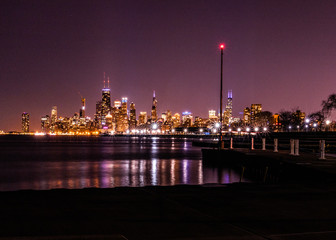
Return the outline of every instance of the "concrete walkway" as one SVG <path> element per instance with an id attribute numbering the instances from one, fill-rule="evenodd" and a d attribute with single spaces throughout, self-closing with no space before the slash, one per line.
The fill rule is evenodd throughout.
<path id="1" fill-rule="evenodd" d="M 336 189 L 334 185 L 323 186 L 317 185 L 268 185 L 246 184 L 234 184 L 214 187 L 210 185 L 198 186 L 157 187 L 100 189 L 68 190 L 0 192 L 0 218 L 1 222 L 0 235 L 6 239 L 35 239 L 39 236 L 43 239 L 64 239 L 81 236 L 85 239 L 92 239 L 96 236 L 111 236 L 107 239 L 215 239 L 256 239 L 290 240 L 295 239 L 336 239 Z M 44 236 L 54 236 L 50 238 Z"/>

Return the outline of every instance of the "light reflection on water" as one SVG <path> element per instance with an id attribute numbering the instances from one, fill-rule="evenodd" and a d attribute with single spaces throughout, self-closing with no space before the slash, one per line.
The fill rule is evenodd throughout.
<path id="1" fill-rule="evenodd" d="M 73 189 L 94 187 L 101 188 L 120 187 L 124 186 L 137 187 L 152 185 L 158 185 L 162 186 L 182 184 L 226 183 L 238 182 L 240 178 L 239 174 L 231 170 L 208 169 L 203 167 L 201 157 L 201 148 L 192 147 L 190 142 L 184 139 L 163 140 L 159 138 L 137 140 L 133 138 L 131 142 L 124 142 L 124 137 L 120 140 L 107 138 L 102 140 L 70 141 L 66 139 L 54 141 L 49 139 L 37 140 L 31 137 L 24 140 L 8 142 L 0 138 L 0 148 L 1 155 L 0 162 L 0 191 L 9 191 L 23 189 L 33 189 L 37 190 L 59 188 L 68 188 Z"/>

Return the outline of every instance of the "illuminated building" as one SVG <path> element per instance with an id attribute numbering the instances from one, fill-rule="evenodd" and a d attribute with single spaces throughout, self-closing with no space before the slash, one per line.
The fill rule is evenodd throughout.
<path id="1" fill-rule="evenodd" d="M 179 127 L 181 122 L 181 118 L 179 113 L 175 113 L 173 117 L 172 116 L 173 128 L 175 128 Z"/>
<path id="2" fill-rule="evenodd" d="M 22 115 L 22 132 L 24 133 L 28 133 L 29 131 L 29 114 L 25 112 L 23 112 Z"/>
<path id="3" fill-rule="evenodd" d="M 277 132 L 281 129 L 281 125 L 279 113 L 278 115 L 277 113 L 272 116 L 273 129 L 276 133 Z"/>
<path id="4" fill-rule="evenodd" d="M 156 122 L 157 120 L 157 100 L 155 94 L 155 90 L 153 93 L 153 94 L 152 110 L 151 111 L 151 122 Z"/>
<path id="5" fill-rule="evenodd" d="M 106 88 L 102 89 L 102 100 L 101 102 L 102 106 L 101 112 L 103 117 L 104 115 L 104 117 L 110 112 L 111 108 L 110 91 L 110 89 L 109 88 Z"/>
<path id="6" fill-rule="evenodd" d="M 139 117 L 139 125 L 142 125 L 147 123 L 147 112 L 140 112 Z"/>
<path id="7" fill-rule="evenodd" d="M 112 119 L 112 115 L 109 113 L 108 113 L 105 118 L 106 119 L 106 123 L 105 127 L 110 130 L 113 128 Z"/>
<path id="8" fill-rule="evenodd" d="M 250 120 L 252 125 L 253 125 L 258 121 L 257 117 L 258 119 L 258 114 L 261 113 L 262 109 L 262 104 L 251 104 L 251 111 Z"/>
<path id="9" fill-rule="evenodd" d="M 195 121 L 193 125 L 195 127 L 207 127 L 208 123 L 207 125 L 207 120 L 199 117 L 197 117 L 199 116 L 195 117 Z"/>
<path id="10" fill-rule="evenodd" d="M 105 73 L 104 75 L 104 87 L 102 90 L 102 100 L 97 102 L 96 107 L 96 117 L 95 115 L 96 121 L 95 119 L 98 128 L 101 129 L 102 129 L 105 127 L 106 123 L 106 117 L 111 111 L 111 92 L 109 86 L 109 77 L 108 80 L 108 85 L 106 89 L 105 82 Z"/>
<path id="11" fill-rule="evenodd" d="M 162 113 L 161 117 L 164 122 L 166 122 L 167 118 L 167 117 L 166 113 Z"/>
<path id="12" fill-rule="evenodd" d="M 117 123 L 119 120 L 119 127 L 121 123 L 120 120 L 120 116 L 119 116 L 121 112 L 121 101 L 117 100 L 114 101 L 114 105 L 111 109 L 111 111 L 113 126 L 113 130 L 115 130 L 116 129 L 118 124 Z"/>
<path id="13" fill-rule="evenodd" d="M 57 131 L 56 130 L 57 114 L 57 106 L 53 106 L 51 112 L 51 121 L 50 126 L 51 124 L 50 130 L 53 132 Z"/>
<path id="14" fill-rule="evenodd" d="M 251 121 L 251 112 L 250 108 L 247 107 L 244 109 L 243 122 L 245 125 L 249 125 Z"/>
<path id="15" fill-rule="evenodd" d="M 122 99 L 121 112 L 122 118 L 123 132 L 127 132 L 125 131 L 129 129 L 129 127 L 128 113 L 127 106 L 127 101 L 128 101 L 127 97 L 123 97 Z"/>
<path id="16" fill-rule="evenodd" d="M 166 115 L 166 121 L 169 123 L 173 122 L 172 121 L 172 114 L 170 110 L 167 110 Z"/>
<path id="17" fill-rule="evenodd" d="M 101 129 L 103 124 L 102 123 L 102 101 L 97 101 L 96 106 L 95 122 L 97 128 L 100 129 Z"/>
<path id="18" fill-rule="evenodd" d="M 118 133 L 122 133 L 126 132 L 129 128 L 128 114 L 127 111 L 127 100 L 128 100 L 125 96 L 122 100 L 121 107 L 117 108 L 116 108 L 115 112 L 116 126 L 116 130 Z"/>
<path id="19" fill-rule="evenodd" d="M 305 112 L 301 112 L 300 110 L 297 110 L 293 112 L 293 116 L 294 124 L 299 125 L 303 124 L 304 120 L 305 120 L 306 116 Z"/>
<path id="20" fill-rule="evenodd" d="M 48 115 L 41 117 L 41 128 L 42 132 L 47 133 L 50 131 L 50 119 L 49 115 Z"/>
<path id="21" fill-rule="evenodd" d="M 121 110 L 121 106 L 119 107 L 114 107 L 113 110 L 113 117 L 114 115 L 113 121 L 115 124 L 115 131 L 120 133 L 121 131 L 122 133 L 122 125 Z"/>
<path id="22" fill-rule="evenodd" d="M 214 110 L 209 110 L 209 119 L 217 120 L 218 118 L 216 115 L 216 111 Z"/>
<path id="23" fill-rule="evenodd" d="M 162 118 L 161 119 L 163 120 L 163 124 L 161 126 L 162 131 L 165 132 L 170 132 L 173 126 L 172 115 L 171 111 L 169 110 L 166 111 L 166 112 L 162 114 Z"/>
<path id="24" fill-rule="evenodd" d="M 114 107 L 117 108 L 121 107 L 121 101 L 117 100 L 115 101 L 114 102 Z"/>
<path id="25" fill-rule="evenodd" d="M 232 120 L 232 99 L 233 101 L 232 96 L 232 90 L 229 90 L 228 92 L 228 96 L 226 108 L 224 114 L 224 124 L 230 124 L 230 123 Z"/>
<path id="26" fill-rule="evenodd" d="M 130 130 L 135 129 L 136 127 L 136 113 L 135 104 L 132 102 L 130 105 L 130 115 L 129 126 Z"/>
<path id="27" fill-rule="evenodd" d="M 193 117 L 191 112 L 186 111 L 182 113 L 182 126 L 185 127 L 191 127 L 193 123 Z"/>

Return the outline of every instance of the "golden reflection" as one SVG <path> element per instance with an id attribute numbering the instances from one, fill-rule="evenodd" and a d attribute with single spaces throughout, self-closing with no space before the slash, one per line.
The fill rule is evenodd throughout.
<path id="1" fill-rule="evenodd" d="M 176 165 L 176 160 L 172 159 L 174 160 L 171 160 L 170 169 L 171 181 L 171 185 L 175 185 L 176 183 L 176 178 L 175 174 L 176 168 L 177 163 Z"/>
<path id="2" fill-rule="evenodd" d="M 152 185 L 158 185 L 158 181 L 157 177 L 158 173 L 157 170 L 158 172 L 157 166 L 158 160 L 156 159 L 152 159 L 151 164 L 152 164 L 151 173 L 152 181 Z"/>
<path id="3" fill-rule="evenodd" d="M 198 184 L 203 184 L 203 167 L 202 160 L 199 160 L 198 165 Z"/>
<path id="4" fill-rule="evenodd" d="M 188 174 L 187 167 L 188 169 L 188 164 L 187 160 L 182 160 L 183 170 L 182 175 L 183 173 L 183 184 L 187 184 Z"/>

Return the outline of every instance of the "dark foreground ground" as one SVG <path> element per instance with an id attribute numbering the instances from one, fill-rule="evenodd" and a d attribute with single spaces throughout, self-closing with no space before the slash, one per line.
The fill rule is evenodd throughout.
<path id="1" fill-rule="evenodd" d="M 321 186 L 313 185 L 269 185 L 247 184 L 233 184 L 226 186 L 188 186 L 99 189 L 32 191 L 0 192 L 0 239 L 151 239 L 284 239 L 288 240 L 297 239 L 336 239 L 336 185 Z"/>

